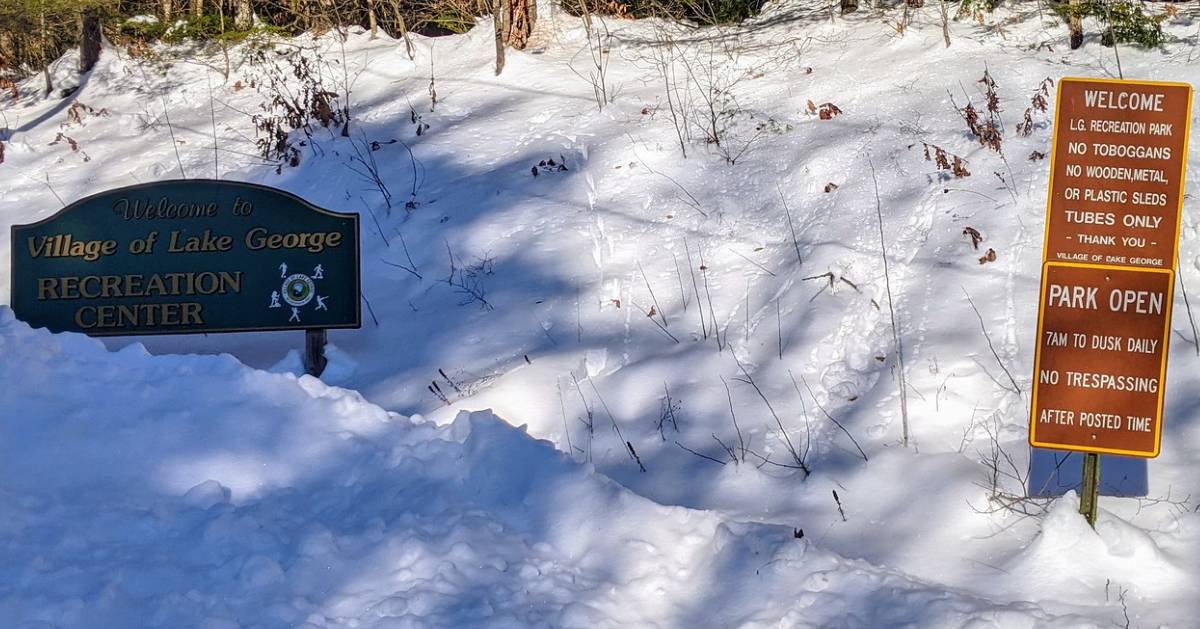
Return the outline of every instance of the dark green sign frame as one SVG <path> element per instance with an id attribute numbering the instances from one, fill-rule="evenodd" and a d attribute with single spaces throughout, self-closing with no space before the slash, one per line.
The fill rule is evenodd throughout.
<path id="1" fill-rule="evenodd" d="M 170 180 L 116 189 L 83 198 L 40 222 L 11 227 L 12 277 L 10 303 L 17 317 L 35 327 L 102 336 L 361 328 L 359 215 L 323 210 L 288 192 L 255 184 L 212 180 Z"/>

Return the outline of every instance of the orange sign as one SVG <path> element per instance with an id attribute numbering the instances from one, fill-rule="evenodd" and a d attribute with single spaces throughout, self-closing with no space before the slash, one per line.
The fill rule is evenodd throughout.
<path id="1" fill-rule="evenodd" d="M 1151 457 L 1159 452 L 1174 272 L 1167 270 L 1047 262 L 1043 269 L 1030 436 L 1032 446 Z"/>
<path id="2" fill-rule="evenodd" d="M 1189 84 L 1065 78 L 1058 83 L 1044 254 L 1044 260 L 1171 269 L 1176 258 L 1191 108 L 1192 90 Z"/>
<path id="3" fill-rule="evenodd" d="M 1065 78 L 1059 81 L 1048 200 L 1029 441 L 1032 446 L 1153 458 L 1159 454 L 1174 278 L 1193 90 L 1188 84 Z"/>

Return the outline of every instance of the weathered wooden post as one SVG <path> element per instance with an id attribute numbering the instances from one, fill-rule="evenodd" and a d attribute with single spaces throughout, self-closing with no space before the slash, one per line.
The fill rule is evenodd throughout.
<path id="1" fill-rule="evenodd" d="M 305 343 L 304 366 L 306 374 L 319 377 L 325 369 L 328 361 L 325 355 L 325 347 L 327 343 L 327 330 L 322 329 L 309 329 L 305 331 Z"/>
<path id="2" fill-rule="evenodd" d="M 1099 454 L 1093 453 L 1087 453 L 1084 458 L 1083 467 L 1082 490 L 1080 498 L 1080 513 L 1084 515 L 1090 526 L 1094 529 L 1097 516 L 1100 474 L 1100 463 Z"/>

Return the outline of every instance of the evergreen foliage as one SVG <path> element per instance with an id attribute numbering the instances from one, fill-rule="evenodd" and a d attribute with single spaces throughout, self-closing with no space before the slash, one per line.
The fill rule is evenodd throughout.
<path id="1" fill-rule="evenodd" d="M 1096 18 L 1101 24 L 1101 43 L 1106 46 L 1111 46 L 1115 43 L 1130 44 L 1148 48 L 1160 46 L 1164 41 L 1164 34 L 1161 25 L 1167 14 L 1151 15 L 1146 13 L 1142 2 L 1135 0 L 1084 0 L 1076 4 L 1063 3 L 1056 6 L 1055 10 L 1064 17 Z"/>

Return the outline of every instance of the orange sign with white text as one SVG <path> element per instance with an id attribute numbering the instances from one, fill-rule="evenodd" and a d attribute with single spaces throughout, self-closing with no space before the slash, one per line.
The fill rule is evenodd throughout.
<path id="1" fill-rule="evenodd" d="M 1062 79 L 1058 86 L 1044 255 L 1045 261 L 1165 268 L 1175 268 L 1191 105 L 1191 87 L 1185 84 L 1128 82 L 1087 79 Z"/>
<path id="2" fill-rule="evenodd" d="M 1154 457 L 1160 452 L 1163 406 L 1176 258 L 1193 90 L 1188 84 L 1063 78 L 1058 87 L 1042 275 L 1029 440 L 1032 446 L 1087 452 Z"/>

